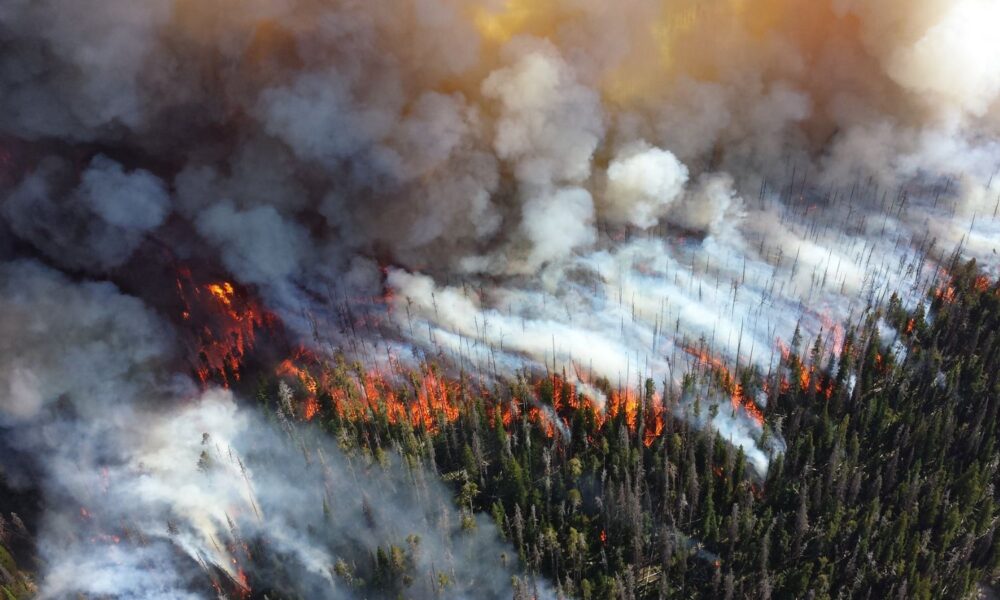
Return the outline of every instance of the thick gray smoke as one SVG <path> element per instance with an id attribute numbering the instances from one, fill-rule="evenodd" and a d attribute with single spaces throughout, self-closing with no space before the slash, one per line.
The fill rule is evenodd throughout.
<path id="1" fill-rule="evenodd" d="M 998 275 L 1000 231 L 1000 45 L 992 27 L 1000 18 L 996 0 L 853 1 L 631 0 L 614 4 L 592 0 L 405 0 L 394 3 L 305 0 L 7 0 L 0 10 L 0 298 L 2 425 L 28 474 L 44 472 L 52 520 L 64 519 L 101 486 L 85 478 L 110 460 L 121 477 L 109 487 L 139 532 L 154 527 L 137 514 L 177 513 L 185 552 L 167 560 L 154 542 L 128 561 L 105 561 L 104 593 L 138 594 L 126 569 L 150 551 L 164 560 L 158 590 L 185 586 L 186 561 L 222 561 L 204 546 L 205 532 L 220 527 L 217 509 L 180 504 L 138 486 L 148 441 L 129 430 L 161 431 L 216 414 L 234 421 L 212 433 L 239 454 L 247 431 L 266 427 L 214 396 L 178 411 L 177 399 L 197 396 L 173 352 L 171 326 L 103 280 L 141 280 L 155 252 L 214 264 L 257 291 L 303 343 L 352 349 L 368 362 L 445 357 L 488 380 L 526 369 L 564 371 L 585 388 L 597 376 L 631 389 L 648 377 L 673 385 L 698 365 L 691 350 L 701 345 L 732 366 L 776 369 L 779 345 L 799 325 L 807 339 L 822 332 L 832 352 L 843 338 L 842 321 L 857 321 L 895 290 L 913 305 L 944 275 L 940 265 L 955 250 Z M 762 448 L 760 427 L 740 410 L 720 410 L 712 422 L 687 414 L 743 448 L 758 471 L 781 449 L 779 434 Z M 335 309 L 375 297 L 388 299 L 379 328 L 346 331 L 333 325 Z M 45 544 L 56 595 L 79 545 Z M 308 571 L 307 555 L 330 559 L 328 544 L 303 542 L 300 564 Z M 257 520 L 252 526 L 279 546 L 281 526 Z M 179 434 L 162 449 L 190 453 L 192 440 Z M 289 513 L 291 532 L 314 517 Z M 71 456 L 53 441 L 78 436 Z M 167 288 L 144 290 L 146 301 L 176 292 Z M 312 465 L 294 475 L 322 483 Z M 64 521 L 51 532 L 84 528 Z M 239 527 L 254 523 L 241 508 Z"/>
<path id="2" fill-rule="evenodd" d="M 374 456 L 357 448 L 346 452 L 317 432 L 293 424 L 290 409 L 277 399 L 278 412 L 269 420 L 249 409 L 240 409 L 229 391 L 198 392 L 184 377 L 170 377 L 171 344 L 168 328 L 136 299 L 122 295 L 109 284 L 74 284 L 58 273 L 32 262 L 15 262 L 0 268 L 0 308 L 5 316 L 0 325 L 0 376 L 5 385 L 0 403 L 0 421 L 7 450 L 0 459 L 0 473 L 16 477 L 39 476 L 47 507 L 40 524 L 41 598 L 62 598 L 79 594 L 133 598 L 199 598 L 226 576 L 240 583 L 243 569 L 286 593 L 295 591 L 304 597 L 352 598 L 359 562 L 364 570 L 379 548 L 400 547 L 415 578 L 406 593 L 422 597 L 504 597 L 509 591 L 516 552 L 500 543 L 489 518 L 457 514 L 449 491 L 421 464 L 400 465 L 397 456 Z M 281 564 L 253 562 L 257 552 L 283 557 Z"/>
<path id="3" fill-rule="evenodd" d="M 144 235 L 162 224 L 169 209 L 169 197 L 163 182 L 148 172 L 140 169 L 127 174 L 121 165 L 101 155 L 96 155 L 79 178 L 79 184 L 66 185 L 77 177 L 70 164 L 58 157 L 47 157 L 10 192 L 3 206 L 3 213 L 13 230 L 45 254 L 72 268 L 104 270 L 121 265 L 143 240 Z"/>

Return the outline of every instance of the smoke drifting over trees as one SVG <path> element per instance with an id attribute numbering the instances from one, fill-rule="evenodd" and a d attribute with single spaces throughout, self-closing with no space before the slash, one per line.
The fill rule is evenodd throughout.
<path id="1" fill-rule="evenodd" d="M 368 495 L 402 511 L 424 541 L 412 559 L 421 573 L 463 560 L 460 542 L 492 555 L 505 551 L 487 523 L 457 543 L 426 520 L 453 504 L 441 485 L 427 481 L 419 504 L 406 504 L 400 480 L 424 476 L 425 465 L 387 466 L 381 477 L 349 492 L 332 481 L 357 474 L 352 458 L 269 415 L 236 404 L 228 392 L 201 389 L 182 354 L 190 313 L 164 309 L 182 283 L 161 273 L 176 264 L 195 264 L 251 290 L 287 329 L 291 343 L 325 355 L 340 351 L 371 369 L 439 360 L 487 385 L 529 373 L 561 373 L 600 404 L 608 399 L 598 380 L 632 391 L 650 379 L 677 388 L 704 364 L 772 373 L 795 328 L 839 355 L 847 322 L 858 325 L 895 291 L 906 309 L 917 309 L 943 280 L 952 252 L 996 277 L 1000 197 L 1000 6 L 993 0 L 762 0 L 630 0 L 619 4 L 593 0 L 407 0 L 393 3 L 307 0 L 7 0 L 0 10 L 0 474 L 12 487 L 39 489 L 40 591 L 53 597 L 78 591 L 136 597 L 197 595 L 190 573 L 224 572 L 236 584 L 237 528 L 295 558 L 285 576 L 308 587 L 338 577 L 318 565 L 337 560 L 338 541 L 313 537 L 325 495 L 353 497 L 335 515 L 331 536 L 351 536 Z M 761 475 L 786 448 L 780 431 L 766 431 L 752 410 L 770 399 L 763 393 L 738 410 L 717 390 L 704 389 L 680 399 L 677 417 L 722 434 Z M 114 508 L 103 517 L 133 532 L 127 550 L 95 555 L 80 544 L 98 525 L 77 517 L 92 502 Z M 509 570 L 463 563 L 452 594 L 503 595 Z M 368 550 L 398 533 L 376 516 L 358 542 Z M 86 554 L 92 581 L 73 580 L 71 566 Z M 237 463 L 255 451 L 267 455 L 255 465 Z M 202 450 L 217 469 L 197 470 Z M 153 561 L 156 578 L 137 577 Z"/>

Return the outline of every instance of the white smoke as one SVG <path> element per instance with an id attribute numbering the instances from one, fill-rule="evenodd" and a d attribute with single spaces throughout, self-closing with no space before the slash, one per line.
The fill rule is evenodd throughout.
<path id="1" fill-rule="evenodd" d="M 631 224 L 644 230 L 655 225 L 664 217 L 672 203 L 681 195 L 688 178 L 688 169 L 668 151 L 651 147 L 644 142 L 639 141 L 623 149 L 610 164 L 607 170 L 608 185 L 603 197 L 603 214 L 608 221 L 621 224 Z"/>
<path id="2" fill-rule="evenodd" d="M 596 233 L 593 227 L 594 211 L 593 203 L 590 193 L 581 188 L 562 188 L 548 195 L 540 195 L 527 200 L 523 206 L 522 221 L 522 229 L 531 246 L 526 268 L 530 271 L 549 261 L 566 259 L 574 249 L 592 244 L 596 239 Z"/>
<path id="3" fill-rule="evenodd" d="M 511 573 L 501 566 L 503 556 L 515 556 L 514 550 L 501 544 L 488 517 L 478 516 L 474 530 L 464 531 L 448 491 L 421 465 L 403 466 L 395 455 L 376 460 L 358 448 L 349 456 L 318 432 L 290 425 L 287 415 L 270 420 L 237 405 L 230 391 L 212 390 L 197 395 L 187 380 L 169 375 L 171 344 L 164 325 L 136 299 L 122 295 L 109 284 L 75 285 L 59 274 L 33 263 L 21 262 L 2 267 L 0 337 L 0 422 L 9 451 L 0 458 L 1 472 L 31 471 L 47 497 L 37 545 L 45 559 L 40 576 L 40 596 L 109 595 L 119 598 L 205 598 L 218 571 L 239 582 L 241 569 L 308 597 L 356 598 L 361 592 L 334 572 L 337 561 L 364 568 L 379 546 L 409 547 L 415 581 L 407 592 L 419 598 L 445 592 L 454 597 L 502 597 L 509 593 Z M 284 556 L 280 569 L 270 572 L 266 554 Z M 438 573 L 446 574 L 453 583 L 439 591 Z M 34 464 L 18 462 L 26 452 Z"/>
<path id="4" fill-rule="evenodd" d="M 499 565 L 513 550 L 500 544 L 487 517 L 478 517 L 475 530 L 463 531 L 447 490 L 419 467 L 405 468 L 392 455 L 382 464 L 359 453 L 347 458 L 333 443 L 294 428 L 283 433 L 251 412 L 238 409 L 229 391 L 210 391 L 187 405 L 161 414 L 140 414 L 131 426 L 142 427 L 141 436 L 114 428 L 101 433 L 115 435 L 110 445 L 84 429 L 74 451 L 112 450 L 115 461 L 96 471 L 65 455 L 53 462 L 57 493 L 86 509 L 48 514 L 40 544 L 55 568 L 43 574 L 42 596 L 59 597 L 76 593 L 109 594 L 122 598 L 173 597 L 203 597 L 210 579 L 205 566 L 213 567 L 239 582 L 241 569 L 267 580 L 268 584 L 311 597 L 353 598 L 362 593 L 333 570 L 337 562 L 364 569 L 379 546 L 410 549 L 416 580 L 406 592 L 415 597 L 433 597 L 441 572 L 453 580 L 445 592 L 454 597 L 504 597 L 512 575 Z M 267 565 L 266 554 L 255 561 L 254 553 L 282 555 L 281 567 Z M 142 573 L 155 564 L 158 576 L 150 578 Z"/>
<path id="5" fill-rule="evenodd" d="M 490 74 L 481 85 L 484 95 L 498 101 L 500 108 L 493 145 L 499 158 L 513 162 L 518 181 L 530 189 L 561 183 L 577 183 L 587 179 L 591 172 L 591 158 L 603 136 L 603 125 L 599 99 L 596 93 L 578 82 L 572 69 L 551 44 L 526 39 L 516 41 L 505 50 L 510 64 Z"/>
<path id="6" fill-rule="evenodd" d="M 920 34 L 912 44 L 896 48 L 889 54 L 887 69 L 892 78 L 911 91 L 930 96 L 927 101 L 930 106 L 942 104 L 975 116 L 983 116 L 995 103 L 1000 91 L 1000 69 L 990 57 L 1000 56 L 1000 43 L 992 26 L 1000 17 L 1000 5 L 990 0 L 959 0 L 950 4 L 932 25 Z"/>

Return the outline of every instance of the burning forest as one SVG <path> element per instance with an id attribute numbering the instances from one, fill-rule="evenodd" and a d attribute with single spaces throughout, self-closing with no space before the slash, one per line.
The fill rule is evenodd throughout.
<path id="1" fill-rule="evenodd" d="M 1000 48 L 996 0 L 818 1 L 764 0 L 399 0 L 390 4 L 341 0 L 8 0 L 0 10 L 0 598 L 583 598 L 971 598 L 995 593 L 1000 573 L 1000 377 Z"/>

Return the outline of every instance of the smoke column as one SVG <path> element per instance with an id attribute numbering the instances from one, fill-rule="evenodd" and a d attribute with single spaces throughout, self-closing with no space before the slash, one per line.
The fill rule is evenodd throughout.
<path id="1" fill-rule="evenodd" d="M 254 290 L 296 341 L 321 353 L 344 351 L 370 366 L 440 360 L 487 381 L 525 372 L 561 371 L 585 389 L 599 377 L 630 390 L 649 378 L 675 385 L 698 366 L 702 347 L 724 364 L 770 371 L 797 326 L 807 341 L 821 334 L 831 352 L 843 341 L 842 322 L 857 323 L 895 291 L 910 307 L 924 300 L 954 253 L 998 275 L 1000 132 L 1000 4 L 992 0 L 653 1 L 407 0 L 392 3 L 306 0 L 8 0 L 0 9 L 0 416 L 2 474 L 15 485 L 40 489 L 41 594 L 51 598 L 79 591 L 123 597 L 198 597 L 193 578 L 209 572 L 238 582 L 242 535 L 265 538 L 294 558 L 302 593 L 327 593 L 339 541 L 305 536 L 341 479 L 353 476 L 349 457 L 277 419 L 239 407 L 229 392 L 199 389 L 180 355 L 185 324 L 163 308 L 162 298 L 176 295 L 173 278 L 159 276 L 164 263 L 197 264 Z M 390 464 L 366 491 L 380 511 L 407 514 L 423 533 L 419 560 L 456 565 L 467 549 L 448 549 L 428 516 L 451 501 L 435 482 L 410 506 L 399 497 L 397 482 L 421 471 Z M 752 416 L 736 408 L 688 418 L 742 447 L 759 473 L 781 449 L 780 431 L 765 444 Z M 95 504 L 112 507 L 102 518 L 135 533 L 99 554 L 86 543 L 105 526 L 87 517 Z M 469 597 L 503 593 L 510 574 L 463 565 Z M 378 326 L 349 332 L 337 322 L 345 309 L 379 313 Z M 390 525 L 378 515 L 366 529 L 330 529 L 371 546 Z M 361 496 L 332 510 L 337 523 L 354 524 L 366 510 Z M 469 543 L 497 555 L 504 550 L 484 523 Z M 95 576 L 85 583 L 70 576 L 82 560 Z"/>

